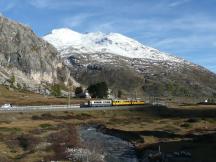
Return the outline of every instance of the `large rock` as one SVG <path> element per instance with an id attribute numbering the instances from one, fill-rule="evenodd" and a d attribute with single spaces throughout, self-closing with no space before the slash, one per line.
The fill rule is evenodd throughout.
<path id="1" fill-rule="evenodd" d="M 28 27 L 0 16 L 0 84 L 9 85 L 13 84 L 14 86 L 38 92 L 42 92 L 46 86 L 54 83 L 61 84 L 65 83 L 70 79 L 70 74 L 69 72 L 58 55 L 58 51 L 51 45 L 42 39 L 36 36 L 32 30 Z"/>

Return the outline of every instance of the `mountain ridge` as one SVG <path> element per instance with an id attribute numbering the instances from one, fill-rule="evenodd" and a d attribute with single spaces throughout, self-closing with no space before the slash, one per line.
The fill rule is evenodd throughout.
<path id="1" fill-rule="evenodd" d="M 111 33 L 107 34 L 101 33 L 95 33 L 81 34 L 72 30 L 63 28 L 64 29 L 56 29 L 42 38 L 55 46 L 69 68 L 76 80 L 85 85 L 88 85 L 98 81 L 106 81 L 111 89 L 114 91 L 122 90 L 128 97 L 131 94 L 139 93 L 140 96 L 146 95 L 157 96 L 193 96 L 200 95 L 207 96 L 216 95 L 216 86 L 213 85 L 216 80 L 216 76 L 215 74 L 200 66 L 175 56 L 170 55 L 150 47 L 145 46 L 137 41 L 117 33 Z"/>
<path id="2" fill-rule="evenodd" d="M 153 59 L 169 60 L 179 62 L 183 61 L 183 59 L 173 56 L 163 52 L 161 52 L 158 50 L 144 45 L 135 40 L 121 34 L 117 33 L 110 33 L 106 34 L 101 32 L 90 33 L 84 34 L 76 32 L 68 28 L 61 28 L 59 29 L 55 29 L 49 34 L 43 37 L 43 39 L 44 39 L 52 44 L 60 51 L 62 51 L 72 46 L 75 48 L 84 48 L 81 52 L 86 53 L 98 53 L 96 52 L 105 53 L 111 53 L 122 56 L 133 58 L 141 58 L 150 59 L 155 60 Z M 129 53 L 133 51 L 133 55 Z"/>

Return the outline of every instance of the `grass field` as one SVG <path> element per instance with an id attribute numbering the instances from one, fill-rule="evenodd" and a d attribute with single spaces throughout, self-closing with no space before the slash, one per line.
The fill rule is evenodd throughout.
<path id="1" fill-rule="evenodd" d="M 0 161 L 15 161 L 24 162 L 39 161 L 43 159 L 61 160 L 63 156 L 58 149 L 62 147 L 57 147 L 60 143 L 65 142 L 71 145 L 79 145 L 78 132 L 75 131 L 77 126 L 84 124 L 99 124 L 104 126 L 111 134 L 120 136 L 131 142 L 136 146 L 140 153 L 142 153 L 149 149 L 156 150 L 159 144 L 164 152 L 185 150 L 192 153 L 192 161 L 201 161 L 205 160 L 214 162 L 216 158 L 215 152 L 216 148 L 216 107 L 212 105 L 211 106 L 205 105 L 206 106 L 191 105 L 189 106 L 180 106 L 173 108 L 143 106 L 145 107 L 128 110 L 117 110 L 74 112 L 69 111 L 61 112 L 8 113 L 0 113 Z M 53 139 L 59 143 L 52 144 Z M 202 155 L 204 151 L 206 156 Z"/>

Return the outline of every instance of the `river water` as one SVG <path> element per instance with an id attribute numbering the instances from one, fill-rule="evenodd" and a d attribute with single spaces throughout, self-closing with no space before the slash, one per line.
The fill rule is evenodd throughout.
<path id="1" fill-rule="evenodd" d="M 127 141 L 123 141 L 122 139 L 109 135 L 107 135 L 101 132 L 97 131 L 97 130 L 95 127 L 91 126 L 84 126 L 80 128 L 80 135 L 83 142 L 84 143 L 88 144 L 88 148 L 91 149 L 96 149 L 105 156 L 105 161 L 108 162 L 138 162 L 136 155 L 136 153 L 132 144 L 128 143 Z"/>

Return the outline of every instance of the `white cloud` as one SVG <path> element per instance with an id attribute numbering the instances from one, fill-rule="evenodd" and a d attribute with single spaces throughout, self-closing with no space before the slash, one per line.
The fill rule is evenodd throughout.
<path id="1" fill-rule="evenodd" d="M 115 28 L 115 24 L 112 22 L 104 22 L 106 23 L 102 23 L 95 26 L 89 29 L 90 30 L 94 32 L 102 32 L 106 33 L 113 32 L 113 31 L 118 29 Z"/>
<path id="2" fill-rule="evenodd" d="M 5 1 L 2 1 L 2 4 L 0 5 L 0 9 L 2 13 L 12 10 L 16 5 L 16 0 L 8 2 Z M 5 3 L 4 4 L 4 2 L 5 2 Z"/>
<path id="3" fill-rule="evenodd" d="M 40 8 L 44 8 L 49 6 L 49 3 L 51 7 L 52 1 L 48 0 L 30 0 L 29 3 L 35 7 Z"/>
<path id="4" fill-rule="evenodd" d="M 72 5 L 79 5 L 83 4 L 79 1 L 66 1 L 50 0 L 30 0 L 29 3 L 35 7 L 38 8 L 43 8 L 58 9 L 64 9 L 66 7 L 70 7 Z"/>
<path id="5" fill-rule="evenodd" d="M 189 0 L 179 0 L 175 1 L 169 4 L 169 7 L 176 7 L 187 3 L 191 1 Z"/>
<path id="6" fill-rule="evenodd" d="M 90 14 L 85 13 L 87 14 L 81 14 L 65 18 L 62 20 L 64 25 L 64 26 L 71 27 L 71 28 L 76 27 L 82 25 L 85 21 L 92 16 L 94 15 L 89 13 Z"/>
<path id="7" fill-rule="evenodd" d="M 105 0 L 63 0 L 65 1 L 57 0 L 29 0 L 28 3 L 33 6 L 37 8 L 45 8 L 58 10 L 71 9 L 71 7 L 76 6 L 94 6 L 99 5 L 105 2 Z"/>
<path id="8" fill-rule="evenodd" d="M 201 35 L 202 33 L 202 37 L 208 37 L 208 35 L 216 35 L 216 21 L 206 16 L 198 15 L 192 15 L 195 17 L 184 17 L 173 19 L 160 19 L 156 18 L 148 19 L 138 19 L 118 18 L 114 18 L 109 21 L 101 22 L 97 22 L 93 24 L 92 25 L 93 30 L 94 28 L 101 29 L 105 28 L 112 29 L 115 31 L 118 31 L 122 33 L 132 33 L 136 32 L 141 34 L 142 36 L 142 33 L 152 33 L 147 35 L 152 36 L 161 36 L 166 35 L 168 36 L 172 34 L 180 33 L 181 35 L 187 33 L 187 37 L 189 35 Z"/>
<path id="9" fill-rule="evenodd" d="M 178 37 L 172 36 L 168 36 L 165 38 L 159 39 L 159 40 L 152 43 L 155 47 L 169 50 L 174 49 L 182 52 L 191 51 L 202 49 L 204 49 L 210 47 L 212 43 L 215 38 L 215 36 L 196 35 L 195 35 L 183 35 L 185 36 Z"/>
<path id="10" fill-rule="evenodd" d="M 216 21 L 213 20 L 215 19 L 212 19 L 206 16 L 195 15 L 191 16 L 184 17 L 168 20 L 170 19 L 159 19 L 135 20 L 131 20 L 131 22 L 139 25 L 145 28 L 146 28 L 157 31 L 167 31 L 176 30 L 176 31 L 180 30 L 198 32 L 205 31 L 209 32 L 212 31 L 216 31 Z"/>

